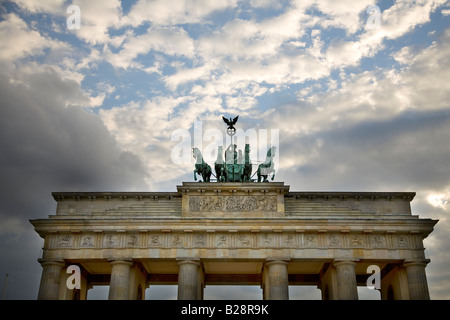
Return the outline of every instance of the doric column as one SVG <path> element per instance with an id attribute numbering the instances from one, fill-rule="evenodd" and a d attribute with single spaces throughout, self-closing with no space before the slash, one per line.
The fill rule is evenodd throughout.
<path id="1" fill-rule="evenodd" d="M 59 291 L 61 280 L 61 273 L 62 269 L 65 265 L 65 263 L 61 261 L 48 261 L 41 259 L 37 260 L 40 262 L 43 268 L 38 296 L 38 300 L 58 300 Z"/>
<path id="2" fill-rule="evenodd" d="M 341 261 L 335 261 L 333 264 L 336 269 L 337 273 L 338 297 L 339 300 L 358 300 L 357 284 L 356 279 L 356 274 L 355 270 L 356 262 L 349 260 L 343 260 Z"/>
<path id="3" fill-rule="evenodd" d="M 112 268 L 108 300 L 128 300 L 129 298 L 130 267 L 134 264 L 129 260 L 111 260 L 110 263 Z"/>
<path id="4" fill-rule="evenodd" d="M 202 299 L 202 283 L 200 275 L 201 273 L 199 269 L 201 265 L 199 261 L 191 260 L 182 260 L 178 262 L 179 271 L 178 278 L 178 300 L 198 300 Z"/>
<path id="5" fill-rule="evenodd" d="M 268 290 L 268 294 L 265 295 L 265 298 L 272 300 L 289 300 L 288 274 L 287 268 L 289 262 L 280 260 L 273 260 L 266 263 L 268 270 L 265 274 L 265 290 Z"/>
<path id="6" fill-rule="evenodd" d="M 403 265 L 406 270 L 409 290 L 410 300 L 428 300 L 430 299 L 427 281 L 425 270 L 426 265 L 431 260 L 411 260 L 409 261 L 405 261 Z"/>

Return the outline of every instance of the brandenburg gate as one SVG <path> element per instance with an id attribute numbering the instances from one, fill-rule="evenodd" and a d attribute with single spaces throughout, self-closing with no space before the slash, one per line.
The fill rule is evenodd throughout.
<path id="1" fill-rule="evenodd" d="M 43 269 L 38 299 L 86 299 L 88 289 L 94 285 L 109 285 L 109 299 L 144 299 L 145 289 L 153 284 L 178 284 L 178 299 L 202 299 L 205 285 L 260 285 L 264 299 L 288 299 L 288 285 L 316 285 L 321 289 L 323 299 L 358 299 L 357 286 L 366 284 L 368 266 L 375 265 L 381 269 L 381 299 L 429 299 L 425 268 L 428 262 L 424 255 L 423 239 L 431 233 L 437 220 L 422 219 L 411 213 L 410 202 L 416 194 L 408 192 L 293 192 L 283 182 L 185 182 L 174 192 L 58 192 L 52 194 L 57 203 L 56 215 L 31 221 L 37 233 L 45 240 L 42 257 L 39 261 Z M 69 290 L 65 282 L 70 275 L 65 269 L 71 265 L 78 265 L 81 271 L 81 289 Z"/>
<path id="2" fill-rule="evenodd" d="M 261 285 L 263 299 L 289 299 L 289 285 L 316 285 L 321 291 L 323 299 L 358 299 L 357 285 L 366 286 L 369 267 L 379 269 L 381 299 L 430 299 L 425 269 L 430 260 L 425 258 L 423 240 L 432 232 L 437 220 L 424 219 L 412 214 L 410 203 L 416 194 L 412 192 L 295 192 L 282 182 L 269 182 L 268 177 L 274 173 L 272 160 L 276 151 L 275 147 L 268 148 L 266 161 L 257 167 L 258 182 L 251 180 L 250 145 L 245 145 L 245 156 L 237 157 L 236 145 L 229 144 L 223 162 L 221 146 L 215 164 L 216 182 L 209 182 L 213 170 L 204 162 L 199 149 L 194 148 L 193 154 L 196 159 L 194 178 L 199 174 L 204 182 L 183 182 L 175 192 L 54 192 L 53 196 L 57 203 L 56 215 L 31 221 L 37 233 L 45 240 L 42 257 L 38 260 L 43 267 L 38 299 L 86 299 L 89 288 L 95 285 L 109 285 L 109 299 L 145 299 L 145 289 L 154 285 L 178 285 L 178 299 L 202 300 L 205 285 Z M 80 270 L 80 287 L 75 289 L 67 285 L 73 265 Z M 228 126 L 227 133 L 232 137 L 237 118 L 225 120 Z"/>

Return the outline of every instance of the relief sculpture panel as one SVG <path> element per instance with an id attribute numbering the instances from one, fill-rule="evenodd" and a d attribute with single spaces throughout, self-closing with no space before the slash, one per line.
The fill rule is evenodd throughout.
<path id="1" fill-rule="evenodd" d="M 189 196 L 189 211 L 194 212 L 244 212 L 267 211 L 277 211 L 277 200 L 276 196 Z"/>

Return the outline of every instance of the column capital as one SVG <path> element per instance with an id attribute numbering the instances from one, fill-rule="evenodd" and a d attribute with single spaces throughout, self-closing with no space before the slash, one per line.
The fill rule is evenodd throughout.
<path id="1" fill-rule="evenodd" d="M 119 264 L 123 264 L 132 266 L 133 264 L 133 260 L 128 258 L 123 258 L 125 259 L 107 259 L 108 262 L 112 265 Z"/>
<path id="2" fill-rule="evenodd" d="M 179 266 L 183 264 L 194 264 L 198 266 L 201 265 L 200 258 L 176 258 L 176 261 Z"/>
<path id="3" fill-rule="evenodd" d="M 52 260 L 39 258 L 38 261 L 42 266 L 49 265 L 54 264 L 52 265 L 57 265 L 63 267 L 67 264 L 62 260 Z"/>
<path id="4" fill-rule="evenodd" d="M 348 265 L 356 265 L 359 260 L 360 259 L 334 259 L 333 264 L 333 266 Z"/>
<path id="5" fill-rule="evenodd" d="M 425 266 L 432 260 L 428 259 L 418 259 L 416 260 L 406 260 L 403 262 L 403 266 L 406 267 L 416 265 Z"/>
<path id="6" fill-rule="evenodd" d="M 278 262 L 282 262 L 289 263 L 291 259 L 288 257 L 269 257 L 265 259 L 265 263 Z"/>

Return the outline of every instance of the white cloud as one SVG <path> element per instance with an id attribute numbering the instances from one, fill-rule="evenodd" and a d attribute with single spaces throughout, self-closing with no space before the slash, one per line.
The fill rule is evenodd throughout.
<path id="1" fill-rule="evenodd" d="M 411 1 L 404 0 L 400 1 L 396 1 L 392 6 L 381 13 L 381 28 L 372 30 L 381 34 L 388 39 L 395 39 L 411 31 L 416 27 L 430 21 L 430 14 L 436 10 L 436 8 L 446 3 L 448 0 L 433 0 Z"/>
<path id="2" fill-rule="evenodd" d="M 123 24 L 129 24 L 135 27 L 146 21 L 150 21 L 155 25 L 165 26 L 188 23 L 198 23 L 204 21 L 204 19 L 214 11 L 223 10 L 237 6 L 237 0 L 216 1 L 202 0 L 171 0 L 169 6 L 166 0 L 139 0 L 131 9 L 127 16 L 124 17 Z"/>
<path id="3" fill-rule="evenodd" d="M 143 64 L 137 60 L 139 55 L 144 55 L 153 50 L 154 51 L 163 53 L 167 55 L 176 56 L 185 56 L 190 58 L 194 57 L 195 53 L 193 40 L 192 40 L 184 29 L 176 27 L 160 27 L 162 28 L 151 27 L 144 34 L 133 37 L 131 36 L 126 39 L 121 49 L 118 53 L 114 53 L 107 48 L 104 49 L 105 57 L 115 68 L 121 68 L 125 69 L 132 68 L 144 68 Z"/>
<path id="4" fill-rule="evenodd" d="M 0 39 L 10 39 L 10 41 L 0 41 L 0 59 L 3 60 L 12 61 L 32 55 L 42 55 L 45 48 L 54 48 L 52 49 L 67 47 L 63 43 L 44 37 L 37 31 L 33 30 L 28 27 L 27 23 L 14 13 L 11 13 L 6 15 L 4 20 L 0 22 Z M 11 40 L 13 40 L 13 44 L 12 46 Z"/>
<path id="5" fill-rule="evenodd" d="M 179 85 L 192 81 L 201 80 L 206 80 L 210 77 L 211 67 L 207 64 L 203 65 L 203 66 L 195 68 L 182 68 L 178 69 L 176 73 L 172 75 L 164 77 L 164 81 L 167 86 L 172 90 L 176 90 Z"/>
<path id="6" fill-rule="evenodd" d="M 290 7 L 286 12 L 278 16 L 266 19 L 259 22 L 238 19 L 230 21 L 226 24 L 218 31 L 208 36 L 201 38 L 198 42 L 199 51 L 204 59 L 212 59 L 225 58 L 235 60 L 254 60 L 259 61 L 266 58 L 270 58 L 279 54 L 280 46 L 287 41 L 297 40 L 303 35 L 304 31 L 301 27 L 300 22 L 305 13 Z"/>
<path id="7" fill-rule="evenodd" d="M 428 195 L 427 200 L 429 204 L 437 208 L 440 208 L 446 210 L 450 210 L 450 204 L 449 206 L 450 196 L 450 192 L 445 192 L 447 193 L 435 193 Z"/>
<path id="8" fill-rule="evenodd" d="M 281 3 L 271 0 L 250 0 L 249 2 L 252 7 L 259 8 L 268 8 L 270 7 L 275 8 L 279 8 L 281 7 Z"/>
<path id="9" fill-rule="evenodd" d="M 16 4 L 30 12 L 35 13 L 44 12 L 62 15 L 66 14 L 66 7 L 64 6 L 65 0 L 47 0 L 43 1 L 27 0 L 15 0 Z"/>
<path id="10" fill-rule="evenodd" d="M 408 66 L 400 69 L 381 69 L 348 75 L 334 84 L 335 89 L 327 91 L 303 88 L 299 91 L 308 95 L 305 100 L 282 105 L 259 116 L 267 125 L 280 128 L 280 168 L 278 179 L 293 180 L 290 187 L 303 188 L 306 180 L 309 188 L 320 190 L 357 188 L 371 190 L 386 190 L 386 184 L 391 189 L 408 189 L 421 190 L 433 187 L 432 193 L 427 191 L 429 203 L 448 210 L 448 178 L 448 167 L 450 130 L 448 125 L 450 93 L 450 71 L 443 67 L 450 57 L 450 31 L 446 31 L 438 42 L 420 50 L 416 48 L 401 49 L 394 55 Z"/>
<path id="11" fill-rule="evenodd" d="M 360 15 L 371 5 L 375 4 L 376 1 L 372 0 L 356 1 L 349 0 L 341 1 L 325 0 L 315 1 L 315 7 L 326 15 L 321 21 L 321 25 L 324 29 L 331 27 L 344 29 L 348 34 L 353 34 L 360 30 L 365 22 L 366 21 L 361 20 Z"/>
<path id="12" fill-rule="evenodd" d="M 71 3 L 80 7 L 81 19 L 80 28 L 73 31 L 76 36 L 85 41 L 91 44 L 108 43 L 110 42 L 116 46 L 118 38 L 110 36 L 109 32 L 110 28 L 119 27 L 122 16 L 121 4 L 119 0 L 98 1 L 84 0 L 75 0 Z"/>

